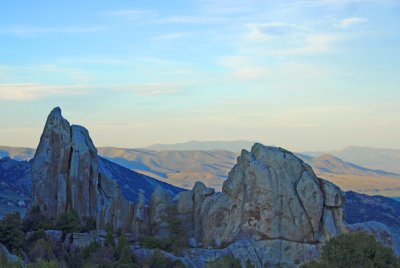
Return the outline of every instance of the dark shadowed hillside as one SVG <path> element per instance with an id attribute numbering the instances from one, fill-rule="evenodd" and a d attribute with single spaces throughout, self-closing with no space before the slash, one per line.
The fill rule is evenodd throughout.
<path id="1" fill-rule="evenodd" d="M 0 218 L 6 214 L 11 211 L 18 211 L 24 214 L 29 203 L 30 202 L 31 188 L 32 183 L 30 169 L 31 165 L 29 161 L 24 161 L 20 162 L 9 158 L 2 158 L 0 161 Z"/>

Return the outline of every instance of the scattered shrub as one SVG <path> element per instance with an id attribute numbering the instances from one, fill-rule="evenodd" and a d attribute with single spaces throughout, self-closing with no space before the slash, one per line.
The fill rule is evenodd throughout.
<path id="1" fill-rule="evenodd" d="M 39 260 L 50 261 L 54 259 L 55 258 L 54 251 L 54 244 L 49 241 L 42 238 L 38 240 L 37 240 L 33 247 L 29 252 L 29 256 L 31 260 L 35 261 Z"/>
<path id="2" fill-rule="evenodd" d="M 107 227 L 107 232 L 104 244 L 106 246 L 108 246 L 114 249 L 116 248 L 116 246 L 115 237 L 111 227 Z"/>
<path id="3" fill-rule="evenodd" d="M 189 247 L 188 246 L 188 236 L 186 231 L 181 221 L 177 218 L 171 218 L 169 224 L 169 229 L 171 233 L 171 237 L 169 239 L 170 243 L 169 248 L 166 249 L 180 256 L 182 249 Z"/>
<path id="4" fill-rule="evenodd" d="M 85 225 L 85 229 L 88 231 L 95 230 L 97 229 L 97 225 L 96 220 L 92 217 L 88 217 L 86 220 Z"/>
<path id="5" fill-rule="evenodd" d="M 6 257 L 5 255 L 4 257 L 4 255 L 0 253 L 0 267 L 15 268 L 22 268 L 23 266 L 21 262 L 20 261 L 18 262 L 9 262 Z"/>
<path id="6" fill-rule="evenodd" d="M 167 239 L 159 239 L 153 236 L 146 236 L 143 238 L 142 245 L 143 247 L 151 249 L 158 249 L 167 250 L 170 248 L 171 244 L 171 240 Z"/>
<path id="7" fill-rule="evenodd" d="M 240 260 L 236 259 L 233 255 L 230 254 L 225 256 L 224 257 L 209 263 L 208 262 L 207 268 L 242 268 Z"/>
<path id="8" fill-rule="evenodd" d="M 343 234 L 330 240 L 323 246 L 322 250 L 321 261 L 319 262 L 314 262 L 304 265 L 305 268 L 330 267 L 354 267 L 352 268 L 375 267 L 380 268 L 399 267 L 399 262 L 391 249 L 384 246 L 376 240 L 374 236 L 361 232 L 344 234 Z"/>
<path id="9" fill-rule="evenodd" d="M 174 262 L 172 261 L 168 258 L 158 249 L 156 249 L 153 254 L 147 261 L 145 265 L 145 267 L 154 268 L 169 268 L 174 267 Z"/>
<path id="10" fill-rule="evenodd" d="M 146 248 L 155 249 L 159 249 L 174 253 L 175 254 L 180 256 L 182 249 L 187 248 L 188 244 L 188 237 L 185 229 L 181 221 L 177 218 L 170 217 L 168 220 L 169 226 L 170 236 L 165 239 L 159 239 L 153 236 L 145 236 L 142 241 L 142 246 Z"/>
<path id="11" fill-rule="evenodd" d="M 89 265 L 89 267 L 120 267 L 115 257 L 115 254 L 113 249 L 107 246 L 98 249 L 97 251 L 93 252 L 87 260 L 84 260 L 85 264 L 85 265 Z"/>
<path id="12" fill-rule="evenodd" d="M 56 228 L 65 232 L 66 233 L 76 232 L 80 231 L 80 226 L 79 217 L 76 211 L 72 210 L 62 213 L 59 217 L 56 224 Z"/>
<path id="13" fill-rule="evenodd" d="M 4 219 L 0 223 L 0 242 L 4 245 L 11 251 L 15 253 L 19 252 L 24 245 L 24 241 L 25 235 L 22 229 L 22 221 L 18 212 L 16 213 L 6 215 Z"/>
<path id="14" fill-rule="evenodd" d="M 133 264 L 132 257 L 132 252 L 129 245 L 127 240 L 124 234 L 122 232 L 121 235 L 119 239 L 118 248 L 117 246 L 116 256 L 117 254 L 119 264 L 125 266 L 130 266 Z"/>
<path id="15" fill-rule="evenodd" d="M 35 231 L 41 229 L 47 230 L 52 229 L 54 229 L 53 221 L 42 213 L 40 208 L 37 204 L 37 206 L 33 206 L 27 214 L 23 222 L 23 230 L 24 232 Z"/>
<path id="16" fill-rule="evenodd" d="M 86 260 L 94 253 L 96 253 L 102 246 L 99 242 L 95 241 L 94 241 L 87 246 L 87 247 L 82 250 L 82 257 Z"/>
<path id="17" fill-rule="evenodd" d="M 40 260 L 40 261 L 33 263 L 29 263 L 27 266 L 27 268 L 58 268 L 58 265 L 56 261 L 52 260 L 53 261 L 48 261 Z"/>

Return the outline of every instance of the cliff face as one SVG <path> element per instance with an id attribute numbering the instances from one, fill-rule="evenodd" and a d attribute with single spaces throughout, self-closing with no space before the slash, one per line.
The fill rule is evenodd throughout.
<path id="1" fill-rule="evenodd" d="M 71 128 L 69 122 L 62 117 L 60 108 L 56 108 L 49 115 L 43 132 L 40 141 L 39 145 L 32 163 L 32 180 L 33 204 L 39 204 L 43 210 L 51 216 L 55 216 L 62 212 L 66 211 L 67 207 L 67 183 L 69 180 L 69 171 L 71 152 Z"/>
<path id="2" fill-rule="evenodd" d="M 70 125 L 68 121 L 62 117 L 60 108 L 55 108 L 48 117 L 39 145 L 32 163 L 33 203 L 39 205 L 50 217 L 56 217 L 63 212 L 74 209 L 82 219 L 91 217 L 97 220 L 97 224 L 99 228 L 109 224 L 117 228 L 129 228 L 129 219 L 119 216 L 121 207 L 129 211 L 123 215 L 129 215 L 133 208 L 126 199 L 121 199 L 118 185 L 113 181 L 102 175 L 99 170 L 99 160 L 96 149 L 86 129 L 80 126 Z"/>

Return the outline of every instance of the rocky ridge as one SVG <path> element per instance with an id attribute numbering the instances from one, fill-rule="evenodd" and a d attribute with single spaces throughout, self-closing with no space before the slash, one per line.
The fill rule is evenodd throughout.
<path id="1" fill-rule="evenodd" d="M 292 153 L 283 149 L 255 144 L 249 152 L 244 149 L 223 185 L 222 192 L 217 192 L 198 181 L 191 191 L 172 190 L 168 184 L 155 184 L 149 202 L 146 202 L 145 191 L 138 190 L 138 196 L 135 202 L 131 202 L 123 192 L 124 184 L 124 172 L 112 173 L 109 168 L 110 163 L 100 159 L 87 130 L 81 126 L 71 125 L 62 117 L 60 108 L 55 108 L 48 117 L 39 145 L 32 163 L 33 203 L 40 206 L 48 216 L 55 217 L 66 211 L 75 210 L 81 219 L 94 218 L 97 224 L 97 229 L 103 229 L 110 224 L 114 230 L 120 229 L 129 233 L 133 240 L 138 240 L 144 236 L 152 236 L 158 239 L 169 239 L 172 235 L 170 227 L 176 219 L 180 220 L 188 236 L 192 248 L 185 251 L 183 261 L 190 267 L 203 267 L 208 260 L 203 257 L 212 254 L 216 257 L 232 254 L 241 261 L 244 266 L 249 259 L 257 267 L 280 265 L 296 266 L 319 257 L 321 245 L 330 238 L 346 231 L 343 221 L 342 206 L 344 202 L 344 195 L 337 186 L 327 181 L 317 178 L 311 167 Z"/>

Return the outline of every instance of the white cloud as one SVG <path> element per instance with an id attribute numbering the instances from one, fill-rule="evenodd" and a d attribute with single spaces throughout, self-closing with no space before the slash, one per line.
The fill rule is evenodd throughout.
<path id="1" fill-rule="evenodd" d="M 178 94 L 184 92 L 188 87 L 188 85 L 173 83 L 146 83 L 140 84 L 99 86 L 83 85 L 52 85 L 29 83 L 22 83 L 18 84 L 0 84 L 0 100 L 13 101 L 31 101 L 50 97 L 72 95 L 81 95 L 93 93 L 95 90 L 99 90 L 119 93 L 131 93 L 146 96 L 154 96 Z"/>
<path id="2" fill-rule="evenodd" d="M 279 22 L 271 22 L 269 23 L 250 23 L 246 25 L 250 31 L 245 37 L 246 39 L 254 41 L 269 41 L 281 36 L 292 33 L 292 32 L 300 30 L 305 30 L 295 25 Z"/>
<path id="3" fill-rule="evenodd" d="M 25 83 L 27 84 L 0 84 L 0 100 L 23 101 L 30 101 L 49 97 L 59 95 L 77 95 L 84 94 L 88 93 L 89 87 L 81 85 L 62 86 Z"/>
<path id="4" fill-rule="evenodd" d="M 349 5 L 359 5 L 371 3 L 376 4 L 395 4 L 399 2 L 396 0 L 301 0 L 299 1 L 292 1 L 285 5 L 288 7 L 298 8 L 307 7 L 321 7 L 325 6 L 329 7 L 333 6 L 337 6 L 341 7 Z"/>
<path id="5" fill-rule="evenodd" d="M 279 49 L 272 52 L 270 54 L 281 57 L 284 56 L 301 56 L 318 54 L 325 53 L 329 52 L 332 48 L 333 44 L 341 40 L 343 38 L 336 34 L 323 33 L 319 34 L 314 34 L 306 36 L 304 40 L 304 45 L 296 47 Z"/>
<path id="6" fill-rule="evenodd" d="M 341 28 L 346 28 L 356 24 L 359 24 L 367 22 L 368 20 L 364 18 L 358 17 L 351 17 L 349 18 L 343 19 L 338 22 L 335 26 Z"/>

